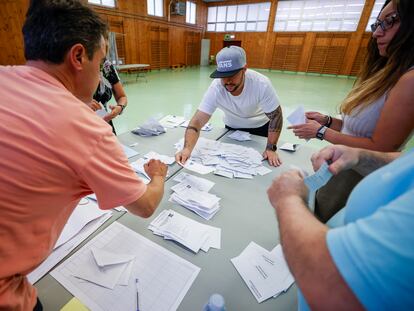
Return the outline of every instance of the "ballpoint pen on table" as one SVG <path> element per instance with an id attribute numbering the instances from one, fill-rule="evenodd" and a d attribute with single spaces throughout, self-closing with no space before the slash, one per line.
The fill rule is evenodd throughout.
<path id="1" fill-rule="evenodd" d="M 139 291 L 138 286 L 139 280 L 137 277 L 135 281 L 136 291 L 136 311 L 140 311 L 139 302 Z"/>

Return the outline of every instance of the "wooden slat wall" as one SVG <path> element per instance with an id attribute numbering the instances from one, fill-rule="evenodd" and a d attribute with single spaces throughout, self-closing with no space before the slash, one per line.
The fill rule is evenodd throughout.
<path id="1" fill-rule="evenodd" d="M 274 17 L 277 8 L 278 0 L 230 0 L 210 3 L 206 6 L 217 6 L 271 1 L 271 5 L 268 30 L 260 33 L 250 32 L 234 32 L 235 40 L 242 42 L 242 47 L 246 50 L 248 67 L 271 69 L 341 75 L 356 75 L 365 57 L 367 43 L 371 34 L 364 32 L 375 0 L 366 0 L 365 4 L 357 30 L 352 32 L 273 32 Z M 205 32 L 205 38 L 211 39 L 210 54 L 215 55 L 223 46 L 224 33 L 217 33 Z"/>
<path id="2" fill-rule="evenodd" d="M 110 30 L 124 35 L 117 37 L 117 43 L 119 56 L 125 59 L 125 63 L 146 63 L 151 64 L 153 68 L 167 68 L 172 64 L 181 63 L 188 65 L 199 64 L 200 50 L 200 43 L 205 30 L 207 14 L 206 4 L 201 0 L 191 0 L 197 4 L 197 12 L 196 25 L 185 24 L 185 16 L 168 16 L 168 5 L 171 0 L 164 0 L 164 18 L 147 16 L 146 0 L 117 0 L 117 7 L 113 9 L 90 5 L 108 23 Z M 2 0 L 0 14 L 0 64 L 5 65 L 23 64 L 25 62 L 23 50 L 23 41 L 21 30 L 29 0 Z M 150 29 L 158 28 L 157 37 Z M 187 33 L 192 33 L 189 41 Z M 191 50 L 187 45 L 190 41 Z"/>
<path id="3" fill-rule="evenodd" d="M 1 7 L 0 12 L 0 65 L 19 64 L 25 63 L 23 47 L 23 40 L 21 30 L 24 21 L 25 15 L 28 5 L 28 0 L 2 0 L 0 3 Z"/>

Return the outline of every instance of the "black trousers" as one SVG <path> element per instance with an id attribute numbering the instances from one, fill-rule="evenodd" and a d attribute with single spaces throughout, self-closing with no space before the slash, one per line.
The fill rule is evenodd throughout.
<path id="1" fill-rule="evenodd" d="M 37 298 L 37 302 L 33 310 L 34 311 L 43 311 L 43 307 L 39 299 L 40 298 Z"/>
<path id="2" fill-rule="evenodd" d="M 225 128 L 232 130 L 238 130 L 248 132 L 251 134 L 260 136 L 264 137 L 268 137 L 268 133 L 269 121 L 264 125 L 258 128 L 233 128 L 226 125 L 225 124 Z"/>

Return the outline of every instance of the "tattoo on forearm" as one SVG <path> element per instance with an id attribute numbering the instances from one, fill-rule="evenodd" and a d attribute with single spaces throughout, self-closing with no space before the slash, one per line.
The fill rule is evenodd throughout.
<path id="1" fill-rule="evenodd" d="M 267 117 L 270 119 L 269 123 L 269 127 L 268 131 L 271 132 L 281 132 L 281 131 L 283 124 L 283 120 L 282 111 L 280 106 L 278 106 L 275 110 L 269 113 L 266 113 Z"/>

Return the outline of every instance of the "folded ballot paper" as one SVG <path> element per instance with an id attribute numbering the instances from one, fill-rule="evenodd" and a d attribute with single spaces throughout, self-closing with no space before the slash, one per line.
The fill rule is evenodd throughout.
<path id="1" fill-rule="evenodd" d="M 142 136 L 157 136 L 161 134 L 166 132 L 165 128 L 156 120 L 153 118 L 151 118 L 148 120 L 142 125 L 131 131 L 133 133 Z"/>
<path id="2" fill-rule="evenodd" d="M 333 175 L 329 170 L 329 166 L 327 162 L 325 162 L 325 163 L 321 165 L 317 172 L 316 172 L 312 175 L 305 177 L 304 180 L 305 185 L 307 186 L 310 192 L 315 192 L 326 184 L 330 179 Z"/>
<path id="3" fill-rule="evenodd" d="M 88 260 L 78 265 L 72 275 L 77 278 L 102 286 L 110 289 L 114 289 L 116 285 L 127 286 L 130 278 L 135 257 L 134 255 L 125 254 L 121 254 L 118 252 L 114 252 L 110 250 L 96 248 L 92 247 L 88 256 Z"/>
<path id="4" fill-rule="evenodd" d="M 256 299 L 260 303 L 272 297 L 276 297 L 282 293 L 288 290 L 293 283 L 294 279 L 290 272 L 283 255 L 283 253 L 280 245 L 277 246 L 270 252 L 253 242 L 250 243 L 239 256 L 232 259 L 231 260 L 236 269 Z"/>
<path id="5" fill-rule="evenodd" d="M 211 248 L 221 249 L 221 229 L 200 223 L 182 215 L 172 210 L 163 210 L 150 224 L 148 228 L 155 234 L 161 236 L 168 240 L 173 240 L 183 245 L 195 253 L 197 253 L 200 249 L 206 252 Z"/>
<path id="6" fill-rule="evenodd" d="M 232 133 L 233 134 L 228 135 L 229 138 L 239 141 L 247 141 L 252 140 L 251 137 L 250 133 L 248 132 L 237 130 Z"/>
<path id="7" fill-rule="evenodd" d="M 291 125 L 297 125 L 306 123 L 306 118 L 305 111 L 303 105 L 299 105 L 287 118 L 287 119 Z"/>
<path id="8" fill-rule="evenodd" d="M 175 181 L 179 181 L 179 183 L 171 187 L 172 193 L 169 200 L 171 202 L 177 203 L 194 212 L 205 219 L 210 220 L 219 210 L 220 206 L 219 204 L 220 198 L 213 194 L 207 192 L 213 187 L 214 183 L 203 178 L 181 173 L 174 178 Z"/>
<path id="9" fill-rule="evenodd" d="M 167 115 L 158 121 L 163 126 L 167 128 L 175 128 L 177 127 L 184 122 L 185 122 L 185 118 L 181 116 L 169 115 Z"/>
<path id="10" fill-rule="evenodd" d="M 264 175 L 270 173 L 271 170 L 262 165 L 263 156 L 260 153 L 252 148 L 248 148 L 240 145 L 230 144 L 208 139 L 202 137 L 199 138 L 195 147 L 192 152 L 191 158 L 185 163 L 184 167 L 201 174 L 206 174 L 210 172 L 214 172 L 214 174 L 230 178 L 240 178 L 251 179 L 257 175 Z M 181 150 L 183 148 L 184 140 L 182 139 L 174 145 L 177 150 Z"/>

